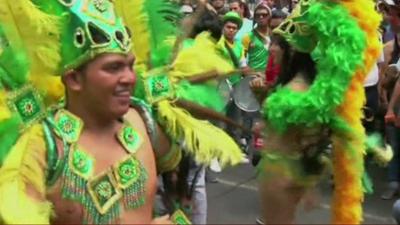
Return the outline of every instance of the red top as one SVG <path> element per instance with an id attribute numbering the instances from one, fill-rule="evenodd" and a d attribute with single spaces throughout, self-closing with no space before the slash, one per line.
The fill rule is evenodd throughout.
<path id="1" fill-rule="evenodd" d="M 280 65 L 278 64 L 275 65 L 274 62 L 274 56 L 271 54 L 268 59 L 268 61 L 265 73 L 266 77 L 265 82 L 265 84 L 273 84 L 275 83 L 278 76 L 280 72 Z"/>

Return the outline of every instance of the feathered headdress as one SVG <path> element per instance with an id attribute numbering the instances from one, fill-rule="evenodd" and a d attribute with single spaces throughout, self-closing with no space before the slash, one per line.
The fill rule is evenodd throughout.
<path id="1" fill-rule="evenodd" d="M 378 30 L 381 18 L 375 9 L 373 0 L 346 0 L 340 1 L 302 0 L 291 16 L 279 26 L 275 32 L 282 34 L 298 51 L 311 52 L 317 63 L 317 75 L 309 90 L 303 93 L 295 92 L 285 87 L 279 87 L 266 101 L 264 105 L 264 116 L 274 128 L 280 131 L 285 131 L 289 126 L 296 125 L 311 126 L 323 124 L 331 127 L 335 133 L 333 138 L 334 146 L 334 171 L 335 189 L 333 201 L 333 224 L 359 224 L 362 219 L 362 211 L 361 204 L 363 197 L 361 178 L 363 173 L 363 159 L 366 137 L 361 123 L 362 113 L 361 109 L 365 101 L 363 83 L 365 77 L 376 60 L 382 48 L 378 36 Z"/>

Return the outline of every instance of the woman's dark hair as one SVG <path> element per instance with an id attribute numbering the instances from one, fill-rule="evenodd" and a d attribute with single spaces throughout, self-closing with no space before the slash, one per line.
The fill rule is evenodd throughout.
<path id="1" fill-rule="evenodd" d="M 195 24 L 193 28 L 193 30 L 190 36 L 191 38 L 195 38 L 198 34 L 205 31 L 210 31 L 211 35 L 215 40 L 219 40 L 222 34 L 223 26 L 221 19 L 218 15 L 211 11 L 206 9 Z"/>
<path id="2" fill-rule="evenodd" d="M 303 74 L 306 81 L 311 84 L 314 80 L 317 72 L 316 65 L 315 61 L 311 57 L 310 53 L 304 53 L 296 51 L 293 51 L 291 55 L 287 61 L 282 60 L 281 67 L 282 68 L 281 73 L 278 78 L 276 85 L 284 85 L 288 83 L 299 73 Z"/>
<path id="3" fill-rule="evenodd" d="M 240 0 L 230 0 L 229 3 L 229 4 L 234 3 L 235 3 L 235 2 L 239 4 L 240 8 L 244 9 L 243 10 L 243 17 L 249 19 L 251 18 L 251 13 L 249 8 L 247 4 L 244 2 Z"/>
<path id="4" fill-rule="evenodd" d="M 283 36 L 277 34 L 273 34 L 272 36 L 271 34 L 271 44 L 275 44 L 279 46 L 282 50 L 283 51 L 282 58 L 280 64 L 280 71 L 279 76 L 283 73 L 287 73 L 287 71 L 289 67 L 283 65 L 288 65 L 290 61 L 291 53 L 291 47 L 290 45 Z M 278 78 L 279 81 L 279 77 Z"/>

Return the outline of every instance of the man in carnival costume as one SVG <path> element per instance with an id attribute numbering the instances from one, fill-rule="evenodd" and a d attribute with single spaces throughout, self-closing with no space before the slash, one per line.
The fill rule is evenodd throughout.
<path id="1" fill-rule="evenodd" d="M 131 91 L 135 83 L 135 75 L 133 68 L 135 57 L 130 53 L 131 47 L 130 35 L 119 17 L 115 15 L 113 5 L 108 1 L 61 1 L 25 1 L 17 3 L 3 2 L 1 8 L 1 27 L 4 33 L 2 37 L 4 53 L 16 52 L 22 55 L 26 51 L 26 59 L 17 58 L 20 62 L 29 64 L 29 74 L 34 80 L 35 72 L 42 70 L 44 77 L 47 72 L 62 75 L 61 80 L 65 87 L 65 99 L 51 110 L 46 118 L 40 122 L 45 114 L 45 106 L 40 103 L 39 90 L 32 85 L 20 88 L 7 98 L 15 108 L 11 113 L 22 120 L 23 133 L 3 161 L 0 170 L 0 220 L 5 223 L 72 223 L 76 224 L 89 223 L 152 223 L 153 201 L 156 189 L 156 170 L 153 150 L 148 131 L 156 131 L 145 124 L 145 120 L 139 112 L 146 113 L 146 108 L 137 106 L 142 110 L 131 108 Z M 33 57 L 28 41 L 36 41 L 37 54 L 47 54 L 45 58 L 40 59 Z M 45 85 L 56 86 L 56 78 L 51 83 L 50 78 Z M 47 26 L 46 30 L 40 32 L 35 26 Z M 57 45 L 60 46 L 60 60 L 57 59 Z M 163 218 L 160 223 L 170 223 L 169 218 Z M 32 20 L 22 25 L 30 15 Z M 49 64 L 39 67 L 47 59 Z M 59 67 L 49 68 L 53 63 Z M 29 30 L 31 37 L 25 36 Z M 17 29 L 25 30 L 18 34 Z"/>
<path id="2" fill-rule="evenodd" d="M 359 224 L 362 220 L 363 187 L 362 183 L 363 167 L 363 157 L 367 140 L 361 121 L 362 113 L 361 109 L 365 99 L 363 88 L 365 76 L 379 55 L 381 47 L 377 31 L 381 18 L 374 8 L 374 2 L 370 0 L 336 1 L 302 0 L 291 16 L 274 31 L 284 36 L 294 49 L 287 72 L 279 77 L 276 88 L 264 102 L 263 113 L 266 123 L 266 137 L 263 158 L 259 165 L 261 176 L 260 190 L 264 203 L 264 219 L 267 224 L 293 223 L 296 207 L 307 190 L 315 185 L 323 170 L 322 151 L 326 144 L 326 138 L 331 137 L 333 144 L 333 167 L 335 188 L 332 207 L 333 224 Z"/>
<path id="3" fill-rule="evenodd" d="M 35 0 L 16 2 L 6 1 L 0 5 L 0 38 L 1 110 L 0 125 L 1 129 L 0 170 L 0 222 L 5 223 L 33 223 L 38 224 L 59 223 L 89 224 L 132 223 L 170 223 L 167 217 L 154 220 L 152 215 L 156 183 L 156 157 L 158 171 L 170 171 L 179 164 L 180 154 L 178 140 L 186 142 L 188 149 L 208 149 L 190 142 L 196 135 L 186 138 L 165 128 L 168 138 L 157 127 L 149 107 L 140 100 L 130 97 L 136 79 L 133 67 L 134 61 L 144 59 L 131 54 L 131 33 L 124 25 L 121 19 L 114 11 L 114 5 L 109 1 L 78 0 L 74 1 L 59 0 L 47 1 Z M 171 119 L 189 121 L 204 128 L 203 132 L 228 137 L 209 125 L 198 122 L 169 104 L 164 100 L 158 108 L 159 117 L 167 124 Z M 216 157 L 212 152 L 196 155 L 200 162 Z M 232 154 L 238 153 L 236 161 L 240 160 L 240 149 L 227 139 Z M 180 223 L 188 223 L 187 218 L 181 214 L 175 214 L 172 219 Z M 131 9 L 135 9 L 133 1 L 113 1 L 120 6 L 130 2 Z M 229 164 L 234 157 L 226 157 L 224 162 Z M 210 142 L 206 147 L 217 150 Z M 153 87 L 160 88 L 162 84 L 158 84 Z M 179 121 L 174 125 L 178 126 L 183 122 Z M 60 79 L 52 75 L 62 75 Z M 65 99 L 57 104 L 61 98 Z"/>

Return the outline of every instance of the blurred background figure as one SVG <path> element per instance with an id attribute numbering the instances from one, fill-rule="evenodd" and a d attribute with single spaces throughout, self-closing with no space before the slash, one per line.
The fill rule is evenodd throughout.
<path id="1" fill-rule="evenodd" d="M 226 5 L 226 1 L 224 0 L 210 0 L 210 3 L 212 7 L 216 10 L 217 14 L 221 17 L 225 15 L 229 10 L 228 6 L 227 8 Z"/>
<path id="2" fill-rule="evenodd" d="M 247 3 L 241 0 L 232 0 L 230 1 L 229 2 L 229 10 L 235 12 L 241 17 L 242 21 L 242 25 L 241 27 L 236 34 L 235 39 L 241 41 L 244 35 L 252 31 L 254 25 L 252 19 L 251 21 L 251 16 L 252 16 L 248 6 Z"/>

